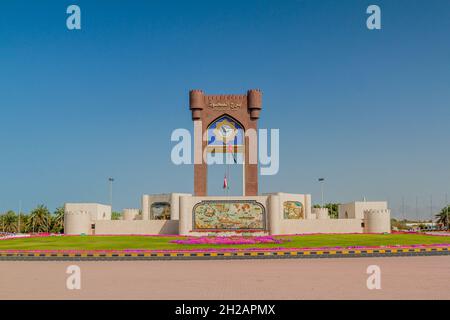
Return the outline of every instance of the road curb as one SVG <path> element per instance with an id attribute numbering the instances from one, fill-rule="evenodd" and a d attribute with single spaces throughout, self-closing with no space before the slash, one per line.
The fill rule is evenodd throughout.
<path id="1" fill-rule="evenodd" d="M 353 249 L 331 250 L 293 250 L 289 251 L 283 250 L 263 251 L 211 252 L 172 252 L 168 253 L 158 252 L 130 253 L 125 252 L 103 253 L 70 253 L 62 252 L 43 253 L 27 252 L 26 250 L 10 252 L 0 252 L 0 260 L 31 261 L 127 261 L 150 260 L 217 260 L 240 259 L 296 259 L 333 258 L 394 257 L 405 256 L 427 256 L 450 255 L 450 246 L 448 247 L 408 248 L 396 249 Z"/>

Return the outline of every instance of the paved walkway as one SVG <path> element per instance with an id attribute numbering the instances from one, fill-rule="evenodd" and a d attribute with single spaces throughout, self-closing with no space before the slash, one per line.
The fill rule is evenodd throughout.
<path id="1" fill-rule="evenodd" d="M 92 262 L 42 262 L 0 261 L 0 299 L 450 299 L 450 256 L 433 256 L 427 257 L 354 258 L 336 259 L 291 259 L 269 260 L 144 261 Z M 81 269 L 81 290 L 67 290 L 66 285 L 66 268 L 70 265 L 78 265 Z M 366 270 L 369 265 L 378 265 L 381 269 L 381 290 L 368 290 L 366 284 L 367 277 Z"/>

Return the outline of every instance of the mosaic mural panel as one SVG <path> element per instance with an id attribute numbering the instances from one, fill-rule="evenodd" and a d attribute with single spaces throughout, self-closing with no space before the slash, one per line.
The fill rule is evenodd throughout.
<path id="1" fill-rule="evenodd" d="M 151 204 L 150 211 L 150 215 L 152 220 L 170 220 L 170 210 L 171 208 L 170 203 L 166 202 L 155 202 Z"/>
<path id="2" fill-rule="evenodd" d="M 305 214 L 304 207 L 302 203 L 298 201 L 285 201 L 283 205 L 284 220 L 285 219 L 305 219 Z"/>
<path id="3" fill-rule="evenodd" d="M 194 229 L 218 229 L 231 230 L 254 229 L 265 230 L 265 208 L 261 203 L 254 201 L 233 201 L 219 200 L 217 201 L 203 201 L 193 207 L 193 225 Z"/>

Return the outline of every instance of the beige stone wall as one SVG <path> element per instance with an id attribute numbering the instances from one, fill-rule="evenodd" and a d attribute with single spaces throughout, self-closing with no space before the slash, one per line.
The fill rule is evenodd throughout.
<path id="1" fill-rule="evenodd" d="M 194 206 L 202 201 L 209 200 L 255 200 L 263 204 L 266 210 L 266 220 L 267 232 L 274 235 L 279 234 L 335 233 L 362 233 L 363 229 L 362 225 L 363 219 L 329 219 L 328 214 L 328 210 L 315 210 L 314 214 L 311 211 L 311 200 L 310 195 L 304 195 L 280 193 L 275 193 L 262 196 L 250 197 L 202 197 L 180 196 L 180 218 L 179 231 L 181 235 L 205 235 L 202 233 L 193 231 L 193 227 L 192 210 Z M 298 201 L 302 202 L 305 208 L 306 220 L 300 220 L 284 219 L 283 214 L 283 203 L 286 201 Z"/>
<path id="2" fill-rule="evenodd" d="M 137 220 L 139 216 L 139 209 L 127 208 L 125 209 L 123 209 L 122 218 L 122 220 L 132 221 L 133 220 Z"/>
<path id="3" fill-rule="evenodd" d="M 329 212 L 328 208 L 312 208 L 312 212 L 316 218 L 316 219 L 323 220 L 330 219 Z"/>
<path id="4" fill-rule="evenodd" d="M 65 211 L 64 218 L 64 233 L 68 235 L 79 235 L 84 234 L 88 235 L 91 234 L 91 217 L 89 211 L 83 211 L 69 212 Z"/>
<path id="5" fill-rule="evenodd" d="M 171 195 L 170 193 L 171 212 L 171 220 L 179 220 L 179 216 L 180 208 L 179 209 L 180 201 L 180 197 L 185 196 L 192 196 L 191 194 L 185 193 L 172 193 Z"/>
<path id="6" fill-rule="evenodd" d="M 171 220 L 179 220 L 179 204 L 181 196 L 191 196 L 191 194 L 181 193 L 173 193 L 169 194 L 149 195 L 142 195 L 142 220 L 151 220 L 150 214 L 152 213 L 150 209 L 153 203 L 158 202 L 165 202 L 170 203 L 171 209 Z"/>
<path id="7" fill-rule="evenodd" d="M 98 221 L 95 221 L 95 235 L 108 235 L 112 234 L 119 235 L 131 234 L 138 235 L 156 235 L 161 234 L 174 235 L 178 234 L 178 220 L 137 220 L 131 221 L 119 220 L 115 220 L 107 221 L 102 220 Z"/>
<path id="8" fill-rule="evenodd" d="M 91 220 L 111 220 L 111 208 L 109 205 L 105 205 L 96 203 L 66 203 L 64 207 L 66 212 L 70 212 L 74 213 L 84 211 L 89 213 L 91 217 Z"/>
<path id="9" fill-rule="evenodd" d="M 265 229 L 257 234 L 295 234 L 318 233 L 375 233 L 390 232 L 390 212 L 387 208 L 387 202 L 356 202 L 345 204 L 339 206 L 339 219 L 329 219 L 327 209 L 317 209 L 311 210 L 311 195 L 277 193 L 258 196 L 244 196 L 228 197 L 224 196 L 196 197 L 189 194 L 180 194 L 175 193 L 163 195 L 144 195 L 142 199 L 143 220 L 133 220 L 138 213 L 138 209 L 124 209 L 124 220 L 117 220 L 111 221 L 111 207 L 93 203 L 69 203 L 65 205 L 65 234 L 89 234 L 93 232 L 91 226 L 95 224 L 94 234 L 100 235 L 109 234 L 169 234 L 192 235 L 206 235 L 202 232 L 193 230 L 193 218 L 192 213 L 194 205 L 207 200 L 230 200 L 239 201 L 252 200 L 261 203 L 265 209 Z M 284 201 L 298 201 L 303 204 L 305 211 L 305 219 L 283 219 Z M 171 204 L 171 220 L 150 220 L 150 208 L 153 202 L 167 202 Z M 234 233 L 230 230 L 224 230 L 224 233 Z M 344 219 L 345 213 L 346 211 L 349 219 Z"/>
<path id="10" fill-rule="evenodd" d="M 94 203 L 66 203 L 64 206 L 65 215 L 64 213 L 64 233 L 72 235 L 87 234 L 92 234 L 91 226 L 93 220 L 111 220 L 111 206 Z"/>
<path id="11" fill-rule="evenodd" d="M 269 194 L 270 198 L 271 197 L 279 196 L 279 206 L 278 210 L 281 212 L 280 219 L 283 219 L 284 202 L 289 201 L 297 201 L 301 202 L 304 207 L 306 220 L 311 218 L 311 196 L 306 194 L 300 194 L 280 193 Z"/>
<path id="12" fill-rule="evenodd" d="M 150 209 L 153 203 L 158 202 L 164 202 L 171 203 L 171 198 L 170 194 L 161 194 L 157 195 L 143 195 L 142 205 L 143 205 L 142 209 L 143 215 L 143 220 L 151 220 L 151 211 Z M 172 211 L 172 207 L 171 205 L 171 209 Z"/>
<path id="13" fill-rule="evenodd" d="M 352 219 L 352 218 L 363 219 L 364 217 L 364 211 L 373 209 L 374 210 L 384 210 L 388 209 L 388 205 L 386 201 L 357 201 L 353 202 L 339 205 L 338 212 L 339 219 L 347 219 L 345 218 Z M 345 213 L 347 212 L 347 218 Z"/>
<path id="14" fill-rule="evenodd" d="M 375 210 L 366 210 L 364 213 L 364 233 L 391 233 L 390 211 L 389 209 L 381 210 Z"/>
<path id="15" fill-rule="evenodd" d="M 281 221 L 280 226 L 280 230 L 279 234 L 300 234 L 323 233 L 363 233 L 362 220 L 358 219 L 308 219 L 306 220 L 285 220 Z"/>

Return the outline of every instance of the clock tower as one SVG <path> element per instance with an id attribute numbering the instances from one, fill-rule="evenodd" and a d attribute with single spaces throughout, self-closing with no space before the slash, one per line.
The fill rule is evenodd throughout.
<path id="1" fill-rule="evenodd" d="M 243 153 L 243 192 L 245 196 L 258 196 L 257 132 L 257 124 L 262 106 L 262 94 L 260 90 L 253 89 L 242 95 L 206 95 L 202 90 L 191 90 L 189 94 L 190 108 L 194 125 L 194 196 L 207 196 L 207 175 L 208 165 L 203 158 L 203 154 L 216 152 L 231 153 Z"/>

